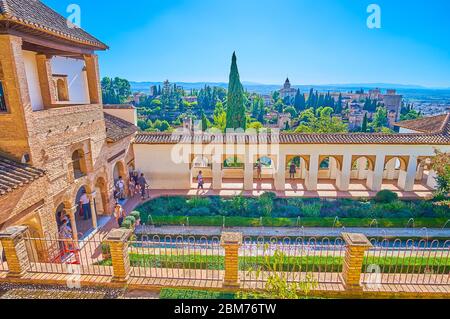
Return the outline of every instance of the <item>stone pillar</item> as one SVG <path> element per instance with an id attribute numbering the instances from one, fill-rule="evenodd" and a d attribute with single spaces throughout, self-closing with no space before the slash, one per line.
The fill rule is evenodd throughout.
<path id="1" fill-rule="evenodd" d="M 102 104 L 102 96 L 101 91 L 100 78 L 98 62 L 98 56 L 94 54 L 90 55 L 84 55 L 84 59 L 86 68 L 86 74 L 87 78 L 90 101 L 91 104 Z"/>
<path id="2" fill-rule="evenodd" d="M 358 290 L 362 289 L 360 283 L 363 264 L 365 253 L 368 250 L 373 246 L 364 234 L 347 233 L 343 233 L 342 236 L 346 244 L 345 256 L 343 265 L 342 276 L 344 286 L 346 290 Z"/>
<path id="3" fill-rule="evenodd" d="M 128 251 L 128 241 L 132 234 L 132 230 L 128 229 L 114 229 L 107 234 L 106 242 L 109 246 L 112 260 L 113 274 L 113 281 L 115 282 L 124 283 L 128 281 L 130 270 L 130 263 Z"/>
<path id="4" fill-rule="evenodd" d="M 51 56 L 44 54 L 36 54 L 36 62 L 41 92 L 43 103 L 45 108 L 50 108 L 54 106 L 56 101 L 56 89 L 53 82 L 53 77 L 51 65 Z"/>
<path id="5" fill-rule="evenodd" d="M 96 196 L 96 192 L 93 192 L 87 195 L 90 201 L 90 203 L 92 218 L 93 228 L 96 229 L 98 228 L 97 215 L 96 207 L 95 202 Z"/>
<path id="6" fill-rule="evenodd" d="M 251 191 L 253 190 L 254 172 L 254 166 L 251 160 L 247 160 L 249 161 L 246 161 L 244 171 L 244 190 L 247 191 Z"/>
<path id="7" fill-rule="evenodd" d="M 437 184 L 437 180 L 436 180 L 438 176 L 434 170 L 429 170 L 428 176 L 427 179 L 427 186 L 433 189 L 437 189 L 438 185 Z"/>
<path id="8" fill-rule="evenodd" d="M 401 176 L 399 179 L 398 184 L 401 189 L 408 192 L 413 191 L 415 182 L 415 179 L 417 174 L 417 170 L 418 160 L 417 156 L 409 156 L 409 158 L 406 170 L 401 172 Z"/>
<path id="9" fill-rule="evenodd" d="M 75 214 L 77 214 L 78 206 L 75 206 L 67 210 L 66 211 L 69 216 L 71 224 L 71 228 L 73 233 L 73 239 L 74 241 L 78 241 L 78 232 L 76 223 L 76 219 Z"/>
<path id="10" fill-rule="evenodd" d="M 319 164 L 319 156 L 318 154 L 314 154 L 310 156 L 309 170 L 305 180 L 305 184 L 308 191 L 317 191 L 318 180 Z"/>
<path id="11" fill-rule="evenodd" d="M 340 191 L 348 191 L 349 189 L 350 184 L 352 160 L 352 156 L 346 153 L 343 157 L 341 170 L 338 174 L 336 181 L 337 187 Z"/>
<path id="12" fill-rule="evenodd" d="M 26 247 L 24 236 L 29 227 L 23 226 L 17 226 L 8 228 L 0 233 L 0 241 L 4 249 L 9 271 L 7 276 L 17 278 L 22 276 L 29 270 L 30 266 L 30 262 Z"/>
<path id="13" fill-rule="evenodd" d="M 212 180 L 213 178 L 212 184 L 213 190 L 221 190 L 222 186 L 222 163 L 218 163 L 214 161 L 213 160 L 212 167 Z"/>
<path id="14" fill-rule="evenodd" d="M 275 178 L 274 181 L 275 185 L 275 189 L 278 191 L 285 191 L 286 185 L 286 157 L 284 154 L 280 153 L 278 156 L 276 164 Z"/>
<path id="15" fill-rule="evenodd" d="M 238 254 L 243 241 L 243 237 L 242 233 L 234 233 L 226 232 L 222 233 L 221 240 L 221 245 L 225 251 L 225 273 L 223 285 L 225 287 L 240 287 L 239 275 Z"/>
<path id="16" fill-rule="evenodd" d="M 371 190 L 377 192 L 381 190 L 382 186 L 384 169 L 385 165 L 385 156 L 383 155 L 377 155 L 376 157 L 374 170 L 368 172 L 367 183 L 367 187 Z"/>

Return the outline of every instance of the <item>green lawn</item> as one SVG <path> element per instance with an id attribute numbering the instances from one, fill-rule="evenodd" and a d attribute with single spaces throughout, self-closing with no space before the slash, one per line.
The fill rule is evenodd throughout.
<path id="1" fill-rule="evenodd" d="M 314 218 L 300 218 L 300 226 L 309 227 L 365 227 L 376 226 L 371 218 L 341 218 L 335 225 L 335 218 L 328 218 L 322 217 Z M 189 219 L 189 226 L 210 226 L 223 227 L 224 218 L 221 216 L 191 216 Z M 225 217 L 225 227 L 257 227 L 261 226 L 261 219 L 257 218 L 239 217 Z M 299 220 L 295 218 L 280 218 L 264 217 L 262 220 L 262 225 L 268 227 L 295 227 L 299 226 Z M 187 225 L 187 218 L 182 216 L 152 216 L 153 225 L 164 226 Z M 442 228 L 448 218 L 418 218 L 414 219 L 416 228 Z M 377 219 L 378 227 L 387 228 L 405 228 L 408 224 L 409 218 L 384 218 L 382 219 Z"/>
<path id="2" fill-rule="evenodd" d="M 224 256 L 188 255 L 152 255 L 130 254 L 130 263 L 132 267 L 180 268 L 193 269 L 224 270 Z M 374 264 L 380 266 L 384 273 L 422 273 L 432 270 L 438 273 L 448 273 L 450 270 L 450 258 L 446 257 L 435 257 L 432 253 L 430 257 L 373 257 L 365 258 L 364 263 L 364 267 Z M 286 256 L 280 264 L 281 269 L 285 271 L 320 272 L 342 272 L 343 257 L 331 256 L 306 256 L 296 257 Z M 265 257 L 245 256 L 239 258 L 239 266 L 240 270 L 247 271 L 251 269 L 265 268 L 267 264 L 273 265 L 276 261 L 272 256 L 265 260 Z M 111 260 L 104 260 L 100 265 L 111 265 Z"/>

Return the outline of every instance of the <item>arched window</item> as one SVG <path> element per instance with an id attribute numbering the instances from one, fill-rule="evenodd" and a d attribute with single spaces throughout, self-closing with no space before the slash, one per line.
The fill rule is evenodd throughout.
<path id="1" fill-rule="evenodd" d="M 55 87 L 56 99 L 61 102 L 68 101 L 69 101 L 69 91 L 68 87 L 67 76 L 65 75 L 53 75 L 53 79 Z"/>
<path id="2" fill-rule="evenodd" d="M 74 179 L 78 179 L 86 175 L 87 172 L 86 169 L 85 161 L 84 156 L 84 152 L 81 150 L 76 150 L 72 155 L 72 165 L 73 169 Z"/>
<path id="3" fill-rule="evenodd" d="M 319 168 L 322 170 L 326 170 L 330 169 L 330 158 L 328 157 L 324 159 L 320 164 Z"/>
<path id="4" fill-rule="evenodd" d="M 227 159 L 226 159 L 223 164 L 224 168 L 243 168 L 244 166 L 244 164 L 240 161 L 238 157 L 231 157 Z"/>
<path id="5" fill-rule="evenodd" d="M 262 167 L 267 168 L 271 168 L 273 167 L 273 163 L 272 158 L 264 156 L 266 157 L 262 157 L 257 160 L 261 163 Z"/>
<path id="6" fill-rule="evenodd" d="M 7 110 L 5 95 L 4 94 L 3 83 L 0 79 L 0 113 L 4 113 L 8 112 L 8 108 Z"/>

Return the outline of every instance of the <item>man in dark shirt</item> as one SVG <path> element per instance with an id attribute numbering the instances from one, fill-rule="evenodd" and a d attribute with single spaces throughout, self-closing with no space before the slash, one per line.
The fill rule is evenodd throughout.
<path id="1" fill-rule="evenodd" d="M 138 185 L 140 186 L 141 190 L 141 197 L 143 201 L 145 198 L 147 182 L 145 178 L 144 174 L 140 174 L 142 175 L 138 178 Z"/>

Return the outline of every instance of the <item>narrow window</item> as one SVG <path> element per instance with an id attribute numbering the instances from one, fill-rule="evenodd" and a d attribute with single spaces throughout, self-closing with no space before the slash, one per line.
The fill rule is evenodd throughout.
<path id="1" fill-rule="evenodd" d="M 1 80 L 0 83 L 0 112 L 5 113 L 8 111 L 6 106 L 6 102 L 4 93 L 3 84 Z"/>

